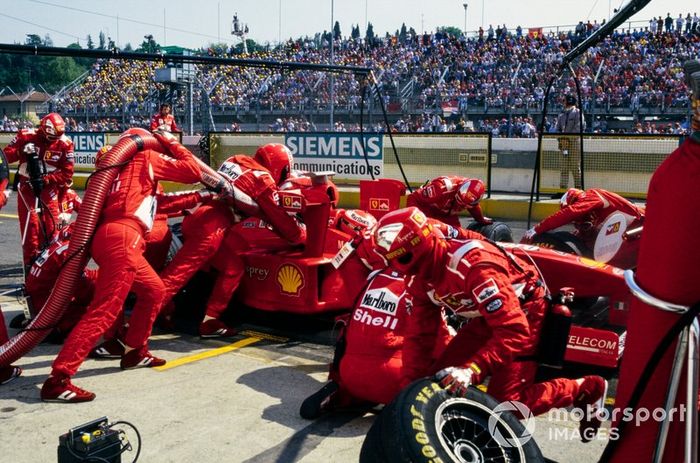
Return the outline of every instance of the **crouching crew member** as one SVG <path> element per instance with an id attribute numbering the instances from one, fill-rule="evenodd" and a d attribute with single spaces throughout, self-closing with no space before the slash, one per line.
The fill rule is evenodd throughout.
<path id="1" fill-rule="evenodd" d="M 406 324 L 403 358 L 403 384 L 424 376 L 434 375 L 447 390 L 458 395 L 465 393 L 468 386 L 481 384 L 490 375 L 488 393 L 500 401 L 516 400 L 523 403 L 536 415 L 552 409 L 571 405 L 600 407 L 605 397 L 607 382 L 599 376 L 587 376 L 578 380 L 560 379 L 534 384 L 537 365 L 535 358 L 540 340 L 540 331 L 548 303 L 540 275 L 535 267 L 515 257 L 489 242 L 476 239 L 447 241 L 432 227 L 423 213 L 414 207 L 388 213 L 376 224 L 375 241 L 377 250 L 382 253 L 392 268 L 407 275 L 407 290 L 411 298 L 412 308 Z M 443 311 L 451 311 L 467 320 L 436 361 L 426 354 L 433 351 L 443 318 Z M 593 413 L 590 418 L 582 421 L 582 427 L 597 427 L 601 423 Z"/>
<path id="2" fill-rule="evenodd" d="M 460 227 L 458 213 L 464 210 L 468 211 L 475 221 L 484 225 L 493 223 L 492 219 L 484 217 L 479 203 L 485 192 L 484 183 L 480 180 L 454 176 L 441 176 L 427 182 L 408 196 L 406 205 L 416 207 L 429 217 L 440 221 L 455 227 Z"/>

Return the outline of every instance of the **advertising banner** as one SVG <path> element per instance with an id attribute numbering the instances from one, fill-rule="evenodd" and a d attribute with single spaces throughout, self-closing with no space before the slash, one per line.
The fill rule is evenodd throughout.
<path id="1" fill-rule="evenodd" d="M 299 170 L 312 172 L 333 171 L 337 173 L 337 178 L 358 180 L 371 179 L 373 174 L 378 178 L 383 176 L 383 136 L 379 134 L 364 134 L 364 150 L 361 136 L 357 134 L 315 134 L 291 133 L 285 135 L 285 143 L 291 151 L 294 157 L 294 168 Z M 365 160 L 365 151 L 367 156 Z"/>

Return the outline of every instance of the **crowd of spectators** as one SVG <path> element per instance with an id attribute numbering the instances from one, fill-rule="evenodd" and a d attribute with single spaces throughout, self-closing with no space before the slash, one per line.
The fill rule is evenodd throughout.
<path id="1" fill-rule="evenodd" d="M 443 32 L 377 39 L 369 43 L 362 39 L 335 40 L 335 64 L 371 67 L 382 86 L 385 102 L 391 112 L 424 111 L 431 114 L 399 121 L 397 131 L 466 131 L 454 117 L 442 122 L 434 120 L 450 113 L 464 114 L 470 109 L 477 108 L 500 116 L 480 123 L 476 130 L 533 136 L 534 123 L 526 117 L 518 117 L 505 127 L 502 118 L 512 109 L 528 112 L 541 109 L 547 82 L 565 53 L 603 24 L 587 21 L 569 31 L 531 34 L 519 27 L 511 30 L 505 25 L 483 31 L 473 38 L 457 37 Z M 668 16 L 660 29 L 659 19 L 651 20 L 648 27 L 616 32 L 588 51 L 576 66 L 583 96 L 583 108 L 585 112 L 619 109 L 634 114 L 642 108 L 686 108 L 689 100 L 680 64 L 686 59 L 700 55 L 700 32 L 695 15 L 680 16 L 668 27 Z M 237 112 L 278 111 L 286 116 L 270 126 L 270 130 L 309 130 L 309 122 L 288 115 L 328 108 L 331 74 L 312 71 L 292 71 L 224 66 L 197 66 L 196 71 L 196 97 L 207 98 L 213 110 Z M 103 60 L 97 62 L 86 79 L 55 102 L 63 112 L 78 114 L 91 110 L 100 113 L 149 113 L 154 110 L 158 93 L 163 88 L 153 80 L 157 63 Z M 284 47 L 252 54 L 252 58 L 318 63 L 330 61 L 328 43 L 305 39 L 286 43 Z M 334 76 L 336 109 L 356 112 L 360 103 L 360 82 L 349 73 Z M 553 101 L 555 110 L 562 93 L 572 92 L 575 86 L 572 78 L 566 77 L 558 82 Z"/>
<path id="2" fill-rule="evenodd" d="M 21 129 L 26 128 L 31 128 L 35 126 L 31 121 L 24 119 L 19 119 L 9 118 L 5 114 L 0 122 L 0 132 L 15 132 Z"/>

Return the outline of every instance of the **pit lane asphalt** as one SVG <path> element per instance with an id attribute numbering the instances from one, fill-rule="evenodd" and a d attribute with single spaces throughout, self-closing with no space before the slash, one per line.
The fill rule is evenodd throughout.
<path id="1" fill-rule="evenodd" d="M 0 388 L 0 462 L 55 462 L 58 436 L 73 427 L 102 416 L 134 423 L 142 434 L 143 444 L 140 462 L 231 461 L 262 462 L 357 462 L 364 435 L 373 421 L 373 414 L 347 413 L 330 416 L 311 422 L 301 419 L 297 412 L 303 399 L 317 390 L 325 380 L 332 349 L 327 340 L 332 338 L 330 331 L 318 332 L 317 343 L 310 335 L 296 336 L 288 330 L 278 339 L 258 334 L 264 327 L 244 326 L 251 329 L 229 341 L 204 341 L 190 335 L 156 334 L 151 339 L 151 351 L 169 361 L 168 368 L 121 371 L 116 360 L 87 360 L 75 378 L 76 384 L 98 394 L 95 401 L 83 404 L 50 404 L 39 401 L 39 389 L 60 346 L 42 344 L 16 363 L 26 370 L 22 377 Z M 582 445 L 576 438 L 577 423 L 569 419 L 551 419 L 545 416 L 536 419 L 535 437 L 545 456 L 554 461 L 596 462 L 605 443 L 603 439 Z M 0 292 L 16 287 L 21 280 L 21 255 L 15 197 L 0 213 Z M 21 311 L 10 295 L 0 298 L 6 322 Z M 508 222 L 518 239 L 524 231 L 526 223 Z M 122 461 L 132 461 L 126 453 Z"/>

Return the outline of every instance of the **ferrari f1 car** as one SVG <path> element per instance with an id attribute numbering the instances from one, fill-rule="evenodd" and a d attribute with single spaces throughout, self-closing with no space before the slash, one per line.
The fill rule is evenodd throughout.
<path id="1" fill-rule="evenodd" d="M 302 190 L 280 191 L 280 204 L 290 212 L 301 215 L 307 228 L 307 244 L 303 249 L 286 247 L 259 219 L 248 219 L 238 224 L 240 233 L 255 237 L 251 242 L 251 249 L 243 254 L 247 268 L 235 297 L 235 304 L 265 311 L 312 315 L 349 312 L 365 286 L 369 270 L 356 255 L 351 255 L 337 270 L 331 262 L 346 242 L 354 237 L 328 224 L 331 208 L 327 176 L 317 175 L 313 187 Z M 587 304 L 574 304 L 571 328 L 568 337 L 565 361 L 604 368 L 616 368 L 624 349 L 625 327 L 628 292 L 620 269 L 587 258 L 533 245 L 523 245 L 500 242 L 503 247 L 517 255 L 536 263 L 553 293 L 563 288 L 578 300 L 586 300 Z M 404 191 L 402 185 L 393 180 L 362 181 L 360 195 L 363 208 L 378 217 L 398 207 L 400 198 Z M 496 240 L 512 239 L 508 225 L 495 223 L 479 231 Z"/>

